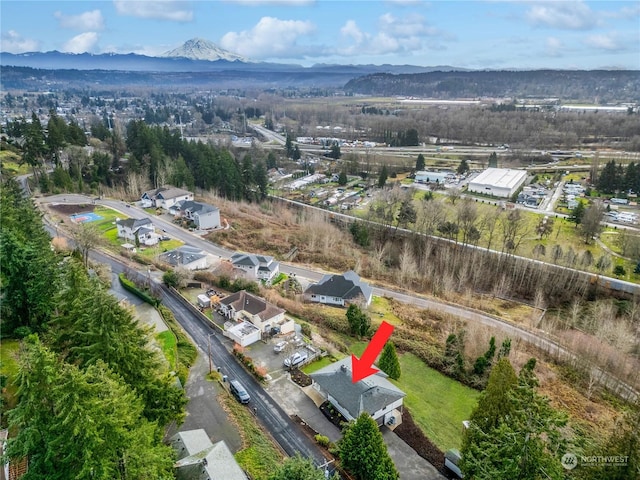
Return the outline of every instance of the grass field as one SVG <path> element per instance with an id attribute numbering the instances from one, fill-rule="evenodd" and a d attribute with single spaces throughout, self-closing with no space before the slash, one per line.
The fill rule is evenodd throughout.
<path id="1" fill-rule="evenodd" d="M 14 407 L 17 401 L 16 396 L 17 388 L 13 382 L 18 371 L 17 353 L 20 347 L 20 342 L 17 340 L 9 339 L 5 339 L 0 342 L 0 372 L 8 378 L 3 396 L 5 402 L 3 406 L 4 411 L 8 410 Z"/>
<path id="2" fill-rule="evenodd" d="M 170 370 L 174 371 L 177 370 L 176 360 L 177 348 L 177 342 L 175 336 L 171 330 L 166 330 L 166 331 L 156 334 L 155 337 L 158 342 L 163 353 L 170 366 Z"/>
<path id="3" fill-rule="evenodd" d="M 414 355 L 409 353 L 399 356 L 402 374 L 399 381 L 392 382 L 407 393 L 404 403 L 410 411 L 413 418 L 423 431 L 441 450 L 445 451 L 450 448 L 460 448 L 462 439 L 462 421 L 468 419 L 477 402 L 480 393 L 453 380 L 430 368 Z"/>
<path id="4" fill-rule="evenodd" d="M 372 318 L 377 321 L 385 321 L 393 325 L 397 325 L 403 322 L 395 315 L 393 313 L 389 305 L 389 300 L 383 297 L 374 296 L 369 311 Z"/>

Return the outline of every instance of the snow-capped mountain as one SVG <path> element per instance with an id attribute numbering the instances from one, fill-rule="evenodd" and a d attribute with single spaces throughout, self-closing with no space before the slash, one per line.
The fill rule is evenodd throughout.
<path id="1" fill-rule="evenodd" d="M 241 56 L 219 47 L 214 43 L 204 39 L 199 38 L 195 38 L 189 40 L 179 47 L 170 51 L 163 53 L 160 57 L 171 58 L 185 58 L 193 60 L 198 60 L 215 61 L 220 60 L 233 61 L 248 62 L 249 60 Z"/>

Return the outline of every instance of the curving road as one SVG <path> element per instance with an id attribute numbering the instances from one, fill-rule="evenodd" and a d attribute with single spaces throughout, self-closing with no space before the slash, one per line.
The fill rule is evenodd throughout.
<path id="1" fill-rule="evenodd" d="M 305 435 L 301 429 L 265 391 L 262 386 L 237 361 L 218 339 L 216 331 L 209 325 L 205 323 L 199 315 L 194 314 L 189 306 L 184 304 L 182 299 L 163 285 L 158 284 L 154 287 L 159 294 L 163 304 L 171 310 L 180 324 L 202 351 L 207 352 L 210 342 L 212 363 L 221 369 L 221 373 L 232 379 L 237 379 L 245 386 L 251 397 L 249 408 L 253 408 L 258 419 L 287 455 L 292 456 L 298 453 L 305 457 L 312 459 L 318 465 L 325 463 L 325 458 L 318 446 Z M 130 269 L 119 260 L 100 252 L 92 251 L 90 255 L 92 260 L 109 265 L 114 273 L 128 272 L 126 274 L 137 276 L 139 281 L 146 282 L 147 278 L 144 274 Z"/>
<path id="2" fill-rule="evenodd" d="M 552 340 L 542 337 L 537 334 L 507 322 L 499 318 L 467 308 L 387 288 L 373 287 L 373 295 L 391 297 L 401 302 L 415 305 L 422 308 L 434 310 L 453 315 L 494 328 L 501 330 L 513 338 L 519 338 L 545 351 L 556 358 L 575 359 L 576 357 L 573 353 Z M 118 200 L 95 200 L 97 204 L 108 206 L 129 216 L 140 218 L 147 217 L 153 220 L 155 225 L 165 230 L 176 238 L 212 254 L 226 259 L 230 258 L 234 251 L 223 248 L 203 239 L 191 232 L 185 230 L 160 217 L 152 215 L 141 209 Z M 628 400 L 634 401 L 638 398 L 639 394 L 634 388 L 622 382 L 612 375 L 600 369 L 594 367 L 594 378 L 599 379 L 599 383 L 618 393 L 622 397 Z M 323 272 L 298 265 L 286 264 L 281 262 L 281 271 L 289 275 L 294 274 L 299 277 L 312 281 L 317 281 L 327 272 Z M 93 201 L 84 195 L 59 195 L 37 199 L 42 203 L 52 203 L 59 202 L 64 199 L 68 203 L 89 203 Z"/>

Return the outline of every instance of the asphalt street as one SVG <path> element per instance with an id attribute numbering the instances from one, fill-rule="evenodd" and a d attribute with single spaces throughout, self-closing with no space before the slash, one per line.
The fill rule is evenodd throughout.
<path id="1" fill-rule="evenodd" d="M 305 457 L 313 459 L 316 464 L 321 466 L 326 460 L 318 446 L 303 433 L 300 428 L 284 411 L 280 406 L 275 403 L 262 387 L 236 360 L 233 356 L 220 342 L 214 330 L 184 305 L 180 299 L 163 285 L 156 285 L 155 288 L 165 306 L 172 310 L 177 320 L 201 350 L 207 353 L 210 339 L 211 357 L 215 367 L 220 367 L 222 375 L 227 375 L 229 380 L 237 379 L 244 385 L 251 397 L 249 408 L 253 409 L 259 421 L 272 436 L 287 455 L 292 456 L 298 453 Z M 110 265 L 113 273 L 127 272 L 138 276 L 140 281 L 146 281 L 146 276 L 142 273 L 130 270 L 123 264 L 111 257 L 99 252 L 91 252 L 91 260 Z"/>

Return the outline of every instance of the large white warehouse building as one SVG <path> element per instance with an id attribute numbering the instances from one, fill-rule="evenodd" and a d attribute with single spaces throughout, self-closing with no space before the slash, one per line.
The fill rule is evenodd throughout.
<path id="1" fill-rule="evenodd" d="M 496 168 L 488 168 L 471 181 L 468 186 L 468 192 L 473 192 L 491 195 L 498 197 L 509 198 L 526 182 L 527 172 L 523 170 L 506 169 Z"/>

